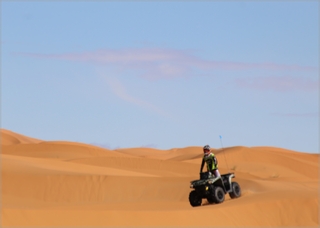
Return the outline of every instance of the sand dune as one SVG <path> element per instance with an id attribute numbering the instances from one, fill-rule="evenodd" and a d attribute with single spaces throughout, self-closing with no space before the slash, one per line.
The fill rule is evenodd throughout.
<path id="1" fill-rule="evenodd" d="M 188 201 L 190 180 L 198 179 L 202 153 L 201 147 L 176 148 L 169 150 L 160 150 L 148 148 L 133 148 L 110 150 L 80 143 L 43 141 L 2 129 L 1 134 L 2 205 L 2 227 L 9 227 L 132 227 L 209 227 L 213 226 L 234 227 L 278 227 L 319 226 L 319 154 L 311 154 L 270 147 L 234 147 L 213 150 L 219 161 L 219 168 L 221 173 L 234 172 L 236 176 L 235 180 L 242 186 L 242 197 L 233 200 L 227 195 L 224 204 L 208 204 L 204 199 L 202 207 L 192 208 Z"/>
<path id="2" fill-rule="evenodd" d="M 1 145 L 13 145 L 22 144 L 27 143 L 25 144 L 32 143 L 38 143 L 42 141 L 37 139 L 32 138 L 16 133 L 13 132 L 8 130 L 2 129 L 1 130 Z"/>

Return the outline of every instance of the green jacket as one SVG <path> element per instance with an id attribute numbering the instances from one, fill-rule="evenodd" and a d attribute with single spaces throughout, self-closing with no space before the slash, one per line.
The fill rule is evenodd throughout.
<path id="1" fill-rule="evenodd" d="M 218 163 L 216 158 L 214 154 L 212 153 L 210 153 L 210 154 L 206 156 L 204 154 L 204 157 L 203 157 L 201 166 L 200 173 L 202 172 L 204 165 L 205 162 L 207 166 L 207 170 L 210 171 L 214 170 L 218 168 Z"/>

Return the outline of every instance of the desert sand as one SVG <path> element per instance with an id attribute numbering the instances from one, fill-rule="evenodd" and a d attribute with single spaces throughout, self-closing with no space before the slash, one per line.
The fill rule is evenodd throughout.
<path id="1" fill-rule="evenodd" d="M 175 148 L 170 150 L 160 150 L 148 148 L 134 148 L 110 150 L 80 143 L 57 141 L 45 141 L 28 137 L 2 128 L 1 133 L 1 176 L 2 196 L 1 207 L 1 227 L 250 227 L 294 227 L 319 226 L 319 154 L 311 154 L 270 147 L 233 147 L 213 150 L 219 162 L 220 173 L 235 173 L 234 181 L 238 182 L 242 189 L 242 197 L 233 200 L 227 195 L 223 204 L 208 204 L 204 198 L 201 207 L 191 207 L 188 200 L 190 189 L 190 181 L 199 178 L 199 172 L 202 156 L 202 147 Z"/>

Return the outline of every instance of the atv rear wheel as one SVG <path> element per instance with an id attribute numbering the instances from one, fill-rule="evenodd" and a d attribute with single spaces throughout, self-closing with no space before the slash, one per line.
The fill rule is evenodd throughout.
<path id="1" fill-rule="evenodd" d="M 200 195 L 194 190 L 190 192 L 189 197 L 189 201 L 191 205 L 191 206 L 195 207 L 196 206 L 200 206 L 202 202 L 202 199 Z"/>
<path id="2" fill-rule="evenodd" d="M 222 203 L 223 202 L 225 198 L 225 194 L 224 190 L 220 187 L 215 187 L 213 196 L 214 202 L 218 204 L 218 203 Z"/>
<path id="3" fill-rule="evenodd" d="M 236 182 L 232 182 L 231 189 L 233 191 L 229 193 L 230 198 L 237 198 L 241 196 L 241 189 L 238 183 Z"/>

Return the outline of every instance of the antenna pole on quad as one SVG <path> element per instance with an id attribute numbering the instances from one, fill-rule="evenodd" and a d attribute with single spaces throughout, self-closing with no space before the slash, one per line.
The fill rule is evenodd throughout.
<path id="1" fill-rule="evenodd" d="M 223 136 L 219 135 L 221 145 L 224 156 L 226 163 L 228 171 L 229 171 L 229 169 L 227 161 L 225 154 L 223 145 L 222 141 L 222 137 Z"/>

